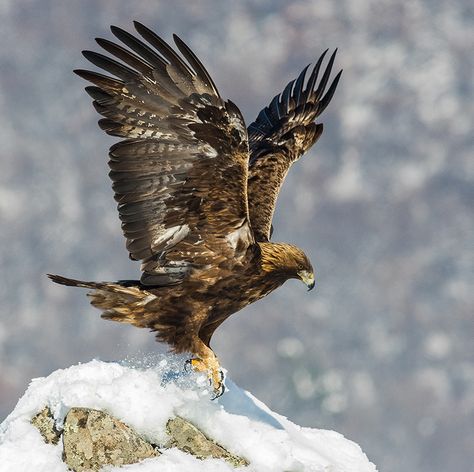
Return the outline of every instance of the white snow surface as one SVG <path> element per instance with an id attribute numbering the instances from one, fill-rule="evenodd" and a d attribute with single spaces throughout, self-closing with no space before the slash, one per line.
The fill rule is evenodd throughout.
<path id="1" fill-rule="evenodd" d="M 106 411 L 132 427 L 145 438 L 156 444 L 166 442 L 165 424 L 169 418 L 178 415 L 189 420 L 205 433 L 233 453 L 246 458 L 251 464 L 239 470 L 262 472 L 270 471 L 315 472 L 371 472 L 377 470 L 357 445 L 336 432 L 298 426 L 270 409 L 248 392 L 241 389 L 227 377 L 225 381 L 227 391 L 217 400 L 211 401 L 211 392 L 205 376 L 182 371 L 183 358 L 167 355 L 152 362 L 135 361 L 123 363 L 112 363 L 95 360 L 56 371 L 44 378 L 33 379 L 13 411 L 0 426 L 0 471 L 19 472 L 64 472 L 68 470 L 61 458 L 62 442 L 55 446 L 46 444 L 38 431 L 30 422 L 31 418 L 47 405 L 51 410 L 59 428 L 70 407 L 86 407 Z M 223 460 L 200 460 L 173 448 L 164 451 L 161 456 L 128 466 L 103 468 L 108 471 L 118 470 L 148 472 L 159 470 L 165 472 L 186 471 L 207 472 L 236 470 Z"/>

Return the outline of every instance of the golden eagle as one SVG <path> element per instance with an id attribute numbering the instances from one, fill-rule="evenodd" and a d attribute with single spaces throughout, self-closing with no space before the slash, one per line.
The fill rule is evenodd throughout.
<path id="1" fill-rule="evenodd" d="M 96 39 L 99 45 L 118 60 L 96 52 L 84 51 L 84 56 L 93 64 L 112 76 L 86 70 L 75 70 L 76 74 L 95 85 L 86 87 L 95 108 L 103 117 L 98 124 L 106 133 L 125 139 L 110 147 L 110 174 L 130 258 L 141 261 L 141 280 L 110 282 L 85 282 L 49 274 L 52 280 L 60 284 L 89 288 L 92 305 L 102 310 L 102 318 L 149 328 L 157 333 L 157 339 L 168 343 L 175 352 L 190 352 L 193 357 L 190 361 L 195 370 L 208 372 L 217 396 L 224 390 L 219 363 L 210 346 L 211 337 L 220 324 L 232 314 L 270 293 L 291 278 L 301 279 L 311 290 L 315 285 L 313 267 L 302 250 L 290 244 L 271 242 L 271 223 L 278 193 L 290 166 L 317 141 L 323 130 L 323 125 L 314 122 L 332 99 L 342 71 L 338 73 L 325 93 L 336 53 L 332 54 L 319 82 L 318 76 L 326 51 L 319 59 L 305 81 L 308 67 L 262 110 L 255 121 L 247 128 L 241 113 L 235 104 L 221 98 L 213 81 L 198 58 L 178 36 L 174 35 L 174 42 L 180 54 L 147 27 L 135 21 L 136 30 L 143 40 L 117 27 L 111 26 L 112 32 L 126 47 L 102 38 Z"/>

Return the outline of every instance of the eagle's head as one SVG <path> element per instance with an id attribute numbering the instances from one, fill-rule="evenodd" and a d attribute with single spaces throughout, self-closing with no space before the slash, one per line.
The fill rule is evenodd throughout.
<path id="1" fill-rule="evenodd" d="M 261 267 L 264 272 L 286 279 L 293 278 L 300 279 L 307 286 L 309 291 L 315 287 L 315 279 L 313 267 L 305 253 L 299 248 L 293 245 L 285 243 L 275 243 L 267 242 L 265 243 L 259 243 L 261 254 Z"/>

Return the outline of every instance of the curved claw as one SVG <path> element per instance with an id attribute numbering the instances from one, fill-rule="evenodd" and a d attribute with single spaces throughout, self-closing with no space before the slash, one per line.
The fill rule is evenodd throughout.
<path id="1" fill-rule="evenodd" d="M 214 388 L 214 395 L 211 397 L 211 401 L 213 401 L 220 397 L 224 394 L 226 390 L 224 382 L 222 381 L 219 387 L 219 389 Z"/>
<path id="2" fill-rule="evenodd" d="M 189 372 L 190 370 L 190 366 L 192 369 L 192 359 L 187 359 L 184 364 L 184 370 L 185 372 Z"/>
<path id="3" fill-rule="evenodd" d="M 220 368 L 219 370 L 219 377 L 220 377 L 218 385 L 214 385 L 214 395 L 211 399 L 212 401 L 215 400 L 221 396 L 225 393 L 226 389 L 224 382 L 225 377 L 224 373 Z"/>

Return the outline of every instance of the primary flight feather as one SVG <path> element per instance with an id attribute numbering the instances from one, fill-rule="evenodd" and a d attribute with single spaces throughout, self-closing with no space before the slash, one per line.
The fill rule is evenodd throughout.
<path id="1" fill-rule="evenodd" d="M 183 41 L 175 35 L 174 42 L 180 54 L 147 27 L 135 22 L 140 39 L 117 27 L 111 26 L 113 35 L 127 47 L 99 37 L 96 42 L 114 58 L 88 50 L 83 52 L 85 58 L 109 75 L 86 70 L 75 70 L 77 74 L 95 85 L 86 87 L 95 108 L 103 117 L 98 124 L 106 133 L 125 139 L 112 146 L 109 153 L 110 174 L 130 258 L 141 261 L 141 280 L 110 282 L 85 282 L 54 275 L 49 278 L 60 284 L 90 288 L 91 304 L 103 311 L 102 317 L 151 329 L 176 352 L 190 352 L 193 357 L 190 361 L 194 368 L 208 373 L 217 396 L 224 390 L 218 361 L 209 344 L 213 333 L 227 317 L 276 289 L 290 278 L 299 278 L 311 289 L 314 285 L 314 273 L 310 262 L 302 250 L 290 244 L 270 242 L 272 218 L 279 190 L 290 167 L 321 136 L 323 126 L 314 122 L 332 98 L 342 71 L 337 74 L 326 91 L 335 56 L 334 51 L 319 82 L 318 78 L 325 51 L 306 80 L 307 68 L 263 109 L 248 129 L 237 106 L 221 98 L 213 81 L 200 61 Z"/>

